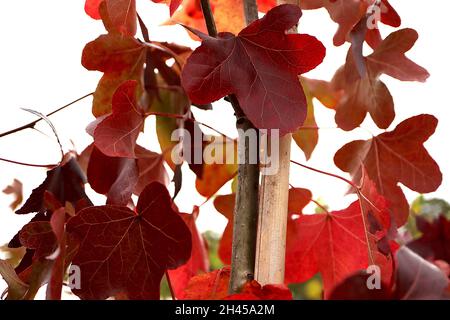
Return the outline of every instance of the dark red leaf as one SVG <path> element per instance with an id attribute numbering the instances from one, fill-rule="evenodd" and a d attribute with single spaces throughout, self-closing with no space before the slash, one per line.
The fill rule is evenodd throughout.
<path id="1" fill-rule="evenodd" d="M 110 157 L 103 154 L 95 145 L 91 154 L 87 171 L 87 175 L 90 185 L 96 192 L 107 195 L 107 204 L 122 205 L 127 205 L 131 198 L 132 193 L 138 180 L 138 176 L 139 174 L 135 159 L 130 158 Z"/>
<path id="2" fill-rule="evenodd" d="M 402 247 L 397 251 L 396 258 L 396 284 L 391 289 L 384 285 L 379 289 L 368 289 L 367 282 L 369 275 L 362 271 L 346 279 L 334 289 L 330 296 L 330 299 L 344 300 L 348 299 L 355 300 L 419 300 L 448 299 L 449 297 L 446 291 L 449 281 L 444 273 L 439 268 L 422 258 L 406 247 Z"/>
<path id="3" fill-rule="evenodd" d="M 124 293 L 131 299 L 158 299 L 160 282 L 167 269 L 174 269 L 186 262 L 189 258 L 191 253 L 191 236 L 188 228 L 179 215 L 173 208 L 170 196 L 165 186 L 155 182 L 146 187 L 141 194 L 136 208 L 137 214 L 126 207 L 112 206 L 103 206 L 87 208 L 81 211 L 74 217 L 70 219 L 67 225 L 67 231 L 80 241 L 80 248 L 72 263 L 80 267 L 82 273 L 81 288 L 72 291 L 82 299 L 103 299 L 113 296 L 118 293 Z"/>
<path id="4" fill-rule="evenodd" d="M 309 35 L 293 34 L 286 34 L 286 30 L 296 25 L 301 15 L 299 7 L 292 5 L 281 5 L 268 12 L 265 17 L 252 23 L 235 36 L 230 33 L 220 33 L 218 39 L 196 32 L 203 40 L 202 45 L 189 57 L 182 74 L 182 84 L 193 103 L 206 104 L 219 99 L 229 94 L 235 94 L 244 112 L 250 120 L 257 128 L 280 129 L 282 135 L 288 132 L 293 132 L 302 125 L 306 117 L 306 99 L 297 76 L 314 68 L 321 63 L 325 55 L 325 48 L 317 39 Z"/>
<path id="5" fill-rule="evenodd" d="M 88 202 L 90 202 L 84 191 L 85 178 L 83 173 L 77 163 L 76 159 L 71 159 L 66 163 L 47 172 L 47 176 L 43 183 L 33 191 L 31 195 L 20 209 L 15 212 L 18 214 L 25 214 L 37 212 L 42 212 L 46 210 L 44 203 L 44 195 L 47 190 L 51 193 L 63 204 L 70 202 L 75 206 L 78 201 L 85 198 Z"/>
<path id="6" fill-rule="evenodd" d="M 95 127 L 94 136 L 94 142 L 96 147 L 104 154 L 111 157 L 119 157 L 136 158 L 135 151 L 137 137 L 142 129 L 144 122 L 145 116 L 136 100 L 136 94 L 137 82 L 133 80 L 129 80 L 121 85 L 114 94 L 112 102 L 112 113 L 99 122 Z"/>
<path id="7" fill-rule="evenodd" d="M 130 202 L 132 193 L 139 195 L 148 184 L 155 181 L 165 185 L 168 185 L 168 177 L 165 169 L 162 155 L 148 150 L 136 144 L 135 152 L 137 159 L 105 156 L 96 146 L 87 147 L 92 149 L 88 162 L 87 173 L 88 181 L 93 189 L 98 193 L 107 195 L 107 204 L 120 205 L 126 205 Z"/>
<path id="8" fill-rule="evenodd" d="M 422 234 L 419 239 L 417 239 L 407 244 L 408 247 L 425 259 L 430 261 L 439 260 L 443 260 L 450 264 L 450 221 L 443 215 L 441 215 L 432 221 L 428 221 L 427 219 L 420 216 L 416 217 L 416 222 L 418 229 Z"/>

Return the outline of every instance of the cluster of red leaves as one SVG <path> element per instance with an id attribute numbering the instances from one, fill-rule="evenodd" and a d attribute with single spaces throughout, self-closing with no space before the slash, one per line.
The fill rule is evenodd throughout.
<path id="1" fill-rule="evenodd" d="M 336 111 L 336 122 L 342 130 L 351 130 L 360 125 L 368 112 L 378 127 L 388 129 L 395 117 L 393 100 L 387 88 L 378 78 L 383 74 L 405 81 L 425 81 L 429 73 L 404 56 L 419 37 L 413 29 L 398 30 L 382 40 L 377 29 L 367 30 L 366 24 L 371 1 L 319 0 L 302 0 L 302 9 L 325 8 L 339 27 L 333 42 L 338 46 L 347 40 L 351 42 L 345 65 L 339 69 L 331 82 L 298 77 L 321 63 L 325 56 L 325 47 L 315 37 L 302 34 L 286 34 L 297 23 L 303 13 L 298 6 L 282 5 L 274 8 L 275 0 L 257 1 L 265 16 L 244 28 L 244 16 L 231 9 L 242 5 L 242 0 L 212 1 L 212 8 L 220 33 L 216 39 L 206 35 L 199 0 L 152 0 L 169 4 L 172 21 L 182 21 L 202 43 L 195 51 L 177 45 L 150 41 L 145 25 L 139 20 L 144 42 L 135 38 L 138 21 L 135 0 L 86 0 L 85 10 L 93 19 L 101 19 L 108 33 L 87 44 L 83 52 L 82 63 L 87 69 L 104 72 L 94 95 L 93 114 L 97 119 L 86 128 L 95 141 L 76 157 L 69 157 L 59 166 L 49 171 L 45 180 L 16 213 L 21 214 L 37 213 L 10 242 L 11 247 L 26 246 L 26 254 L 15 270 L 0 260 L 0 272 L 9 284 L 8 299 L 33 299 L 41 285 L 48 284 L 47 298 L 59 300 L 67 267 L 73 263 L 81 268 L 81 287 L 72 291 L 82 299 L 104 299 L 110 297 L 136 299 L 159 299 L 161 279 L 166 275 L 177 299 L 293 299 L 287 284 L 303 282 L 320 273 L 323 279 L 324 297 L 334 299 L 353 298 L 396 299 L 441 297 L 448 286 L 449 254 L 445 241 L 449 236 L 449 222 L 444 217 L 432 222 L 417 220 L 423 236 L 407 245 L 423 257 L 394 242 L 397 228 L 405 224 L 409 214 L 409 206 L 399 184 L 421 193 L 435 191 L 443 179 L 439 168 L 423 146 L 437 126 L 437 119 L 430 115 L 420 115 L 403 121 L 396 128 L 364 141 L 353 141 L 342 147 L 334 157 L 336 166 L 351 175 L 358 199 L 345 209 L 307 215 L 302 211 L 313 199 L 308 189 L 292 188 L 289 192 L 289 212 L 287 226 L 285 285 L 262 285 L 250 280 L 238 295 L 228 295 L 229 267 L 210 272 L 206 245 L 195 224 L 200 209 L 195 207 L 192 214 L 180 213 L 167 190 L 168 178 L 165 163 L 174 171 L 175 196 L 181 184 L 180 166 L 173 163 L 169 155 L 178 145 L 169 138 L 175 129 L 183 128 L 192 133 L 201 130 L 191 113 L 191 102 L 201 109 L 210 109 L 210 103 L 230 94 L 235 94 L 245 114 L 256 127 L 262 129 L 280 129 L 282 134 L 290 133 L 309 159 L 319 138 L 316 130 L 297 130 L 302 127 L 315 127 L 313 97 Z M 208 199 L 237 174 L 235 158 L 232 164 L 189 164 L 196 177 L 196 189 Z M 219 255 L 224 263 L 230 264 L 235 194 L 215 197 L 214 206 L 230 221 L 220 242 Z M 158 153 L 143 148 L 137 142 L 148 116 L 156 116 L 156 131 L 162 152 Z M 382 291 L 368 291 L 366 284 L 368 276 L 364 271 L 369 265 L 378 265 L 382 272 Z M 400 18 L 387 0 L 381 0 L 381 22 L 396 27 L 400 26 Z M 107 196 L 106 206 L 94 206 L 85 194 L 84 185 L 88 182 L 96 192 Z M 213 138 L 201 146 L 191 142 L 191 151 L 182 146 L 183 155 L 218 144 Z M 218 148 L 236 148 L 236 140 L 219 140 Z M 366 58 L 361 49 L 365 41 L 374 49 Z M 18 185 L 6 191 L 19 194 Z M 131 198 L 133 194 L 139 197 L 136 206 Z"/>

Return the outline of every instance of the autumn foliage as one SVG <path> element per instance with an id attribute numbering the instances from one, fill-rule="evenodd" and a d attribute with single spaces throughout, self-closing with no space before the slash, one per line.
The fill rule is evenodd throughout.
<path id="1" fill-rule="evenodd" d="M 86 126 L 94 141 L 84 151 L 67 153 L 58 165 L 48 169 L 47 176 L 15 214 L 33 216 L 9 243 L 10 248 L 26 247 L 25 255 L 16 266 L 0 260 L 0 273 L 9 286 L 4 296 L 9 299 L 33 299 L 40 288 L 47 284 L 47 299 L 59 299 L 71 264 L 81 269 L 81 285 L 71 291 L 81 299 L 161 299 L 161 281 L 169 285 L 173 299 L 290 300 L 296 284 L 305 283 L 320 276 L 324 299 L 440 299 L 449 294 L 450 224 L 444 209 L 434 218 L 412 214 L 401 185 L 419 193 L 434 192 L 442 182 L 441 170 L 424 146 L 439 124 L 433 115 L 423 114 L 402 120 L 395 128 L 391 126 L 396 116 L 393 95 L 379 77 L 383 74 L 402 81 L 427 81 L 428 72 L 404 55 L 417 43 L 418 35 L 414 29 L 398 29 L 383 39 L 377 28 L 369 28 L 371 0 L 303 0 L 300 5 L 276 5 L 276 1 L 257 1 L 262 17 L 246 27 L 241 0 L 212 0 L 211 5 L 219 33 L 217 37 L 208 36 L 199 0 L 152 0 L 167 4 L 170 17 L 166 24 L 181 23 L 192 38 L 201 41 L 195 50 L 177 44 L 152 41 L 136 10 L 136 0 L 86 0 L 85 12 L 94 19 L 101 19 L 107 32 L 85 46 L 80 63 L 87 69 L 103 72 L 93 97 L 92 112 L 96 120 Z M 218 245 L 218 255 L 224 266 L 213 270 L 209 255 L 212 250 L 196 226 L 197 215 L 203 208 L 194 203 L 192 213 L 180 212 L 173 200 L 180 188 L 194 188 L 181 183 L 180 166 L 169 156 L 178 145 L 170 139 L 173 130 L 183 128 L 189 132 L 200 131 L 204 124 L 195 120 L 191 110 L 210 110 L 213 102 L 232 94 L 236 97 L 246 117 L 259 129 L 279 129 L 281 135 L 291 134 L 308 159 L 314 151 L 319 133 L 314 117 L 313 98 L 335 111 L 336 132 L 357 129 L 368 115 L 383 132 L 369 139 L 353 141 L 341 147 L 334 156 L 334 165 L 349 175 L 349 179 L 326 173 L 347 183 L 356 200 L 343 210 L 334 210 L 318 204 L 308 189 L 292 187 L 289 191 L 285 271 L 285 283 L 262 285 L 251 278 L 238 294 L 229 295 L 233 216 L 236 194 L 216 195 L 217 191 L 237 175 L 237 163 L 187 163 L 196 178 L 195 189 L 229 221 Z M 310 10 L 325 8 L 338 28 L 332 42 L 337 46 L 351 42 L 346 59 L 329 81 L 299 77 L 327 59 L 325 46 L 313 35 L 302 34 L 301 16 Z M 156 134 L 162 152 L 148 150 L 137 143 L 147 119 L 156 117 Z M 374 22 L 397 27 L 401 25 L 400 16 L 387 0 L 377 1 L 382 16 Z M 381 271 L 381 289 L 368 290 L 366 268 L 375 264 Z M 422 235 L 405 242 L 398 230 L 413 222 Z M 93 204 L 84 190 L 87 182 L 95 192 L 106 196 L 106 204 Z M 219 135 L 200 145 L 194 143 L 182 153 L 202 151 Z M 17 181 L 4 192 L 21 194 L 21 184 Z M 228 138 L 218 143 L 235 150 L 238 142 Z M 316 213 L 304 212 L 310 203 L 319 205 Z M 362 55 L 365 43 L 372 49 L 369 55 Z M 175 194 L 169 194 L 169 183 L 175 183 Z M 298 23 L 299 34 L 287 33 Z M 21 202 L 20 196 L 11 206 L 15 209 Z"/>

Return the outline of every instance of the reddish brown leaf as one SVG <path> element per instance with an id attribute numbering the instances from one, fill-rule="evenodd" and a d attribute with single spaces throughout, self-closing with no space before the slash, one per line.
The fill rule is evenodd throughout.
<path id="1" fill-rule="evenodd" d="M 362 57 L 362 39 L 355 38 L 349 51 L 344 69 L 339 70 L 333 79 L 333 85 L 336 89 L 345 91 L 344 95 L 336 108 L 336 122 L 341 129 L 352 130 L 362 123 L 368 112 L 379 128 L 386 129 L 393 121 L 395 116 L 393 99 L 388 89 L 383 82 L 379 80 L 379 76 L 383 73 L 404 81 L 425 81 L 429 75 L 427 71 L 407 58 L 405 54 L 415 43 L 418 36 L 416 31 L 412 29 L 403 29 L 393 33 L 380 43 L 373 53 L 366 57 Z"/>
<path id="2" fill-rule="evenodd" d="M 401 226 L 405 223 L 409 213 L 409 205 L 397 183 L 401 183 L 412 190 L 422 193 L 435 191 L 441 183 L 442 177 L 439 167 L 423 146 L 424 142 L 434 133 L 438 120 L 430 115 L 419 115 L 406 120 L 399 124 L 393 131 L 384 133 L 365 141 L 359 140 L 348 143 L 337 152 L 334 158 L 335 164 L 342 170 L 351 174 L 355 182 L 359 181 L 361 176 L 361 163 L 366 168 L 369 178 L 373 180 L 380 194 L 389 200 L 391 210 L 397 226 Z"/>
<path id="3" fill-rule="evenodd" d="M 32 222 L 25 225 L 20 232 L 20 240 L 22 245 L 29 249 L 34 249 L 34 254 L 33 259 L 39 260 L 37 259 L 43 260 L 50 255 L 55 251 L 57 242 L 55 233 L 53 231 L 50 222 L 46 221 L 39 221 L 35 222 Z"/>
<path id="4" fill-rule="evenodd" d="M 326 0 L 301 0 L 301 7 L 304 9 L 315 9 L 323 7 L 327 10 L 332 20 L 339 25 L 338 29 L 334 37 L 334 44 L 338 46 L 342 45 L 347 40 L 348 35 L 359 22 L 363 18 L 367 15 L 368 9 L 373 3 L 372 1 L 360 0 L 334 0 L 330 1 Z M 400 26 L 401 20 L 397 13 L 389 3 L 387 0 L 382 0 L 380 5 L 381 13 L 381 22 L 396 27 Z"/>
<path id="5" fill-rule="evenodd" d="M 112 109 L 112 99 L 113 95 L 121 84 L 128 80 L 133 80 L 140 81 L 143 74 L 144 65 L 146 54 L 146 48 L 134 38 L 117 34 L 107 34 L 100 37 L 86 45 L 83 51 L 82 60 L 82 64 L 86 69 L 104 72 L 104 74 L 100 81 L 94 94 L 93 106 L 92 113 L 97 117 L 110 113 Z"/>
<path id="6" fill-rule="evenodd" d="M 193 103 L 206 104 L 219 99 L 231 93 L 235 94 L 244 112 L 250 120 L 257 128 L 280 129 L 281 134 L 294 131 L 303 124 L 306 117 L 306 100 L 301 85 L 298 80 L 298 75 L 314 68 L 321 63 L 325 55 L 325 48 L 317 39 L 309 35 L 289 34 L 284 32 L 298 23 L 302 11 L 296 6 L 290 5 L 281 5 L 268 12 L 265 17 L 256 21 L 244 29 L 236 37 L 230 33 L 221 33 L 218 38 L 212 38 L 197 31 L 197 35 L 203 39 L 202 45 L 189 57 L 182 74 L 182 84 Z"/>
<path id="7" fill-rule="evenodd" d="M 81 288 L 72 291 L 83 299 L 104 299 L 119 293 L 124 293 L 131 299 L 158 299 L 160 282 L 167 269 L 174 269 L 186 262 L 190 258 L 191 248 L 191 238 L 189 230 L 178 214 L 174 210 L 170 196 L 165 186 L 155 182 L 146 187 L 141 193 L 135 213 L 126 207 L 110 206 L 93 207 L 82 210 L 74 217 L 70 219 L 67 225 L 67 231 L 80 240 L 80 248 L 72 263 L 79 266 L 83 275 L 81 279 Z"/>
<path id="8" fill-rule="evenodd" d="M 195 222 L 198 216 L 199 207 L 195 207 L 192 214 L 182 214 L 181 216 L 191 231 L 192 239 L 192 253 L 190 258 L 187 263 L 174 270 L 169 270 L 168 274 L 170 279 L 171 285 L 177 299 L 184 299 L 184 291 L 192 277 L 200 273 L 205 273 L 209 271 L 209 262 L 208 253 L 202 236 L 197 229 Z"/>
<path id="9" fill-rule="evenodd" d="M 393 121 L 395 117 L 394 104 L 393 98 L 385 84 L 376 77 L 366 74 L 364 77 L 349 83 L 335 83 L 336 87 L 345 91 L 345 94 L 340 101 L 336 108 L 335 122 L 342 129 L 348 131 L 352 130 L 359 126 L 363 121 L 368 113 L 369 113 L 376 125 L 380 128 L 386 129 Z"/>
<path id="10" fill-rule="evenodd" d="M 10 205 L 11 210 L 14 210 L 22 203 L 23 199 L 23 186 L 22 184 L 19 180 L 15 179 L 14 180 L 11 185 L 8 185 L 2 192 L 8 195 L 12 195 L 14 196 L 14 200 L 13 201 Z"/>
<path id="11" fill-rule="evenodd" d="M 112 102 L 112 113 L 103 119 L 96 126 L 94 132 L 94 142 L 96 147 L 104 154 L 111 157 L 119 157 L 136 158 L 135 151 L 137 137 L 142 129 L 145 119 L 145 115 L 136 101 L 136 95 L 137 81 L 130 80 L 121 85 L 114 94 Z"/>
<path id="12" fill-rule="evenodd" d="M 378 74 L 383 73 L 400 80 L 405 81 L 417 81 L 424 82 L 429 77 L 429 73 L 424 69 L 406 57 L 405 53 L 410 50 L 418 39 L 418 33 L 413 29 L 408 29 L 408 28 L 393 32 L 380 44 L 372 54 L 367 57 L 367 62 L 373 73 Z"/>

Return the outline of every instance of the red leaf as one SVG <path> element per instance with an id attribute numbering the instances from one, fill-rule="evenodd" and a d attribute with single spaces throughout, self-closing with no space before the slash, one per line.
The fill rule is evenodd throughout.
<path id="1" fill-rule="evenodd" d="M 286 285 L 269 285 L 261 286 L 257 281 L 253 280 L 246 283 L 243 288 L 241 293 L 237 294 L 230 295 L 224 298 L 224 300 L 292 300 L 292 294 Z"/>
<path id="2" fill-rule="evenodd" d="M 112 31 L 119 32 L 125 35 L 129 35 L 134 36 L 137 28 L 137 17 L 135 0 L 86 0 L 85 5 L 85 12 L 94 19 L 98 19 L 102 18 L 108 31 Z"/>
<path id="3" fill-rule="evenodd" d="M 172 16 L 176 10 L 177 10 L 180 5 L 182 1 L 183 0 L 171 0 L 170 3 L 170 15 Z"/>
<path id="4" fill-rule="evenodd" d="M 145 116 L 136 101 L 136 94 L 137 82 L 132 80 L 124 83 L 118 88 L 113 97 L 112 104 L 112 113 L 101 121 L 96 127 L 94 133 L 94 142 L 96 147 L 107 156 L 116 157 L 121 157 L 136 158 L 135 151 L 136 141 L 144 123 Z"/>
<path id="5" fill-rule="evenodd" d="M 230 267 L 224 267 L 223 269 L 217 270 L 197 276 L 192 278 L 185 292 L 186 299 L 193 300 L 275 300 L 292 300 L 292 294 L 286 286 L 282 285 L 268 285 L 262 286 L 256 281 L 248 281 L 243 287 L 242 292 L 238 294 L 228 295 L 228 289 L 230 278 Z"/>
<path id="6" fill-rule="evenodd" d="M 191 238 L 189 230 L 178 214 L 173 208 L 169 193 L 165 187 L 158 183 L 152 183 L 143 190 L 139 199 L 135 213 L 126 207 L 112 206 L 105 206 L 93 207 L 82 210 L 74 217 L 70 219 L 67 225 L 67 231 L 81 241 L 80 248 L 72 263 L 78 265 L 82 271 L 81 288 L 72 291 L 83 299 L 104 299 L 119 293 L 124 293 L 131 299 L 158 299 L 160 282 L 166 270 L 176 268 L 184 263 L 189 259 L 191 251 Z"/>
<path id="7" fill-rule="evenodd" d="M 195 222 L 198 216 L 198 209 L 196 206 L 192 214 L 182 214 L 181 216 L 191 231 L 192 239 L 192 253 L 190 258 L 187 263 L 174 270 L 170 270 L 168 272 L 171 284 L 177 299 L 184 299 L 184 291 L 188 284 L 191 278 L 201 272 L 205 273 L 209 271 L 209 260 L 208 255 L 202 235 L 199 232 Z"/>
<path id="8" fill-rule="evenodd" d="M 306 117 L 306 99 L 297 76 L 314 68 L 321 63 L 325 55 L 325 48 L 317 39 L 309 35 L 289 34 L 284 32 L 298 23 L 302 11 L 296 6 L 290 5 L 281 5 L 268 12 L 265 17 L 254 22 L 243 30 L 236 36 L 229 33 L 221 33 L 218 38 L 212 38 L 197 32 L 197 35 L 203 39 L 202 45 L 194 51 L 187 61 L 182 73 L 182 84 L 191 99 L 194 103 L 205 104 L 215 101 L 229 94 L 235 93 L 244 112 L 253 124 L 259 128 L 280 129 L 281 134 L 294 131 L 303 124 Z"/>
<path id="9" fill-rule="evenodd" d="M 88 15 L 94 19 L 96 19 L 97 20 L 101 18 L 99 11 L 99 7 L 101 2 L 105 0 L 86 0 L 85 5 L 85 10 Z"/>
<path id="10" fill-rule="evenodd" d="M 196 276 L 191 279 L 185 291 L 184 299 L 189 300 L 220 300 L 228 296 L 228 288 L 231 270 L 230 267 L 224 267 L 224 268 L 207 273 Z"/>
<path id="11" fill-rule="evenodd" d="M 393 131 L 384 133 L 365 141 L 359 140 L 348 143 L 337 152 L 334 158 L 335 164 L 342 170 L 351 174 L 354 181 L 359 181 L 361 176 L 361 163 L 366 168 L 369 178 L 373 180 L 380 194 L 389 200 L 391 210 L 397 226 L 403 226 L 409 214 L 409 206 L 402 191 L 397 184 L 401 183 L 412 190 L 422 193 L 435 191 L 442 182 L 442 175 L 438 165 L 431 157 L 423 146 L 424 142 L 434 133 L 438 120 L 430 115 L 420 115 L 408 119 L 399 124 Z"/>
<path id="12" fill-rule="evenodd" d="M 286 260 L 286 281 L 290 283 L 304 282 L 319 272 L 321 273 L 326 297 L 330 294 L 332 288 L 354 272 L 361 269 L 366 269 L 370 263 L 378 265 L 383 269 L 382 273 L 386 282 L 390 284 L 392 261 L 369 244 L 376 241 L 374 235 L 369 235 L 366 231 L 359 202 L 356 201 L 346 209 L 324 214 L 302 215 L 295 221 L 296 231 L 296 246 L 291 247 L 291 251 Z M 373 257 L 371 262 L 369 257 L 368 250 Z M 366 241 L 368 235 L 370 243 Z"/>

